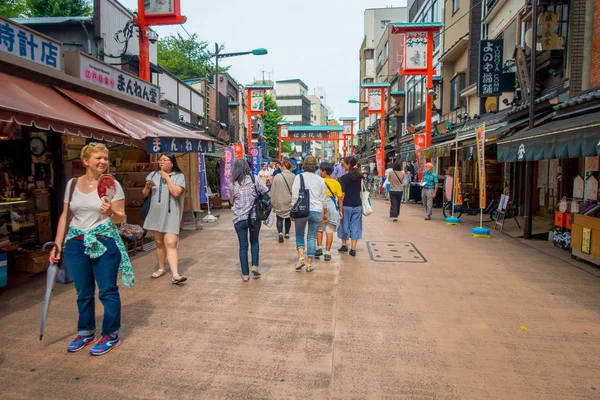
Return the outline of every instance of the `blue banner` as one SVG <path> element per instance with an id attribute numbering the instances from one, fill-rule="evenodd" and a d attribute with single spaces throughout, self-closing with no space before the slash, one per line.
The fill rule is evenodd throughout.
<path id="1" fill-rule="evenodd" d="M 205 165 L 204 154 L 200 153 L 198 155 L 199 177 L 199 186 L 200 200 L 200 204 L 207 204 L 208 202 L 206 191 L 205 169 Z"/>
<path id="2" fill-rule="evenodd" d="M 259 172 L 261 169 L 261 161 L 262 163 L 261 154 L 261 148 L 259 147 L 254 147 L 250 149 L 250 154 L 252 157 L 252 172 L 253 176 L 257 176 Z"/>
<path id="3" fill-rule="evenodd" d="M 198 139 L 172 138 L 147 138 L 147 153 L 151 154 L 172 152 L 175 153 L 187 153 L 191 152 L 206 153 L 215 153 L 215 143 L 210 141 Z"/>

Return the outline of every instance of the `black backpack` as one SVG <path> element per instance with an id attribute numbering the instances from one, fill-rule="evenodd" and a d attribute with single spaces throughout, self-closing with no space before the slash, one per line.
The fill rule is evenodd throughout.
<path id="1" fill-rule="evenodd" d="M 268 219 L 272 210 L 272 204 L 271 197 L 266 193 L 259 193 L 256 187 L 256 183 L 253 174 L 251 177 L 256 195 L 253 207 L 250 212 L 248 216 L 249 223 L 252 216 L 254 210 L 257 220 L 258 221 L 263 221 Z"/>

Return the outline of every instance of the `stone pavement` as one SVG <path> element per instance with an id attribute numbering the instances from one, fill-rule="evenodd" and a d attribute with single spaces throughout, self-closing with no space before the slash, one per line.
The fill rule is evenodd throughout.
<path id="1" fill-rule="evenodd" d="M 190 277 L 187 286 L 172 286 L 167 277 L 155 281 L 148 278 L 156 266 L 153 252 L 134 259 L 137 281 L 133 289 L 121 288 L 123 311 L 122 346 L 105 356 L 93 358 L 85 351 L 68 355 L 64 348 L 76 333 L 76 297 L 72 285 L 57 285 L 44 341 L 37 340 L 45 277 L 0 293 L 0 391 L 3 399 L 376 399 L 600 399 L 600 278 L 506 236 L 498 233 L 488 240 L 470 237 L 471 224 L 454 227 L 444 225 L 438 209 L 432 221 L 424 221 L 421 205 L 403 205 L 399 224 L 393 224 L 386 218 L 387 206 L 382 200 L 374 200 L 374 214 L 364 219 L 364 240 L 359 242 L 357 258 L 334 253 L 332 262 L 318 262 L 314 273 L 294 272 L 295 253 L 293 243 L 277 244 L 275 228 L 261 231 L 261 278 L 244 284 L 240 278 L 237 256 L 238 247 L 229 212 L 222 209 L 220 222 L 188 235 L 181 242 L 182 271 Z M 102 308 L 98 302 L 98 326 L 101 322 Z M 375 262 L 371 258 L 365 240 L 369 243 Z"/>

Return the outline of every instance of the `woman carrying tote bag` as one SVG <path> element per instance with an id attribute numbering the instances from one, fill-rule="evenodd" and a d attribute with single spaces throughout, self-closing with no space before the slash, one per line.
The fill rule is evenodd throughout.
<path id="1" fill-rule="evenodd" d="M 343 215 L 338 232 L 338 236 L 342 241 L 342 246 L 337 250 L 341 253 L 348 253 L 352 256 L 356 256 L 356 251 L 357 243 L 362 237 L 363 193 L 363 176 L 354 157 L 346 157 L 344 160 L 349 167 L 349 172 L 340 178 L 343 194 Z M 351 241 L 351 247 L 349 251 L 347 244 L 349 238 Z M 366 192 L 366 199 L 368 202 L 368 192 Z"/>

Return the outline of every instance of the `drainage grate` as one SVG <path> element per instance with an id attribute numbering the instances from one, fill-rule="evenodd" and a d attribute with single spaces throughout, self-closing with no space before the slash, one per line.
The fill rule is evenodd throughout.
<path id="1" fill-rule="evenodd" d="M 369 253 L 372 260 L 378 262 L 393 262 L 416 263 L 424 263 L 428 261 L 425 258 L 413 244 L 409 242 L 367 242 Z"/>

